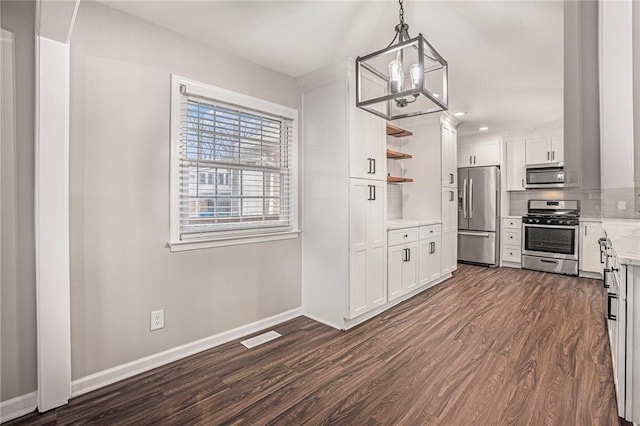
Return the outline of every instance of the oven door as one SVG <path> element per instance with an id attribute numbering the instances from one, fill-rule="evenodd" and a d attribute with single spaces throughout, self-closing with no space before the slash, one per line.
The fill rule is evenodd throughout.
<path id="1" fill-rule="evenodd" d="M 559 259 L 578 260 L 578 237 L 579 235 L 578 226 L 558 226 L 523 224 L 522 249 L 522 254 L 529 255 L 547 257 Z"/>

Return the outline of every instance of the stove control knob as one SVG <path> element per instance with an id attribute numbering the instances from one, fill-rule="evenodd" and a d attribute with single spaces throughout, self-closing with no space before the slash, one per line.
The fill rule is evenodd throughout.
<path id="1" fill-rule="evenodd" d="M 564 224 L 564 221 L 562 220 L 558 220 L 558 222 L 556 223 L 560 224 Z"/>
<path id="2" fill-rule="evenodd" d="M 536 223 L 540 223 L 540 220 L 538 219 L 534 219 L 535 224 Z"/>

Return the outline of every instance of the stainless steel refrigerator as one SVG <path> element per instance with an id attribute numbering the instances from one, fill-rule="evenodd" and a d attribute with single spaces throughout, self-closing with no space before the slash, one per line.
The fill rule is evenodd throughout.
<path id="1" fill-rule="evenodd" d="M 494 166 L 486 167 L 458 168 L 458 257 L 458 261 L 495 266 L 499 265 L 499 220 L 500 194 L 499 189 L 500 169 Z"/>

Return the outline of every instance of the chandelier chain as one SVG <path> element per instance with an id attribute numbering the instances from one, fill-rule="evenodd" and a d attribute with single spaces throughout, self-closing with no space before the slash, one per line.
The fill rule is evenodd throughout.
<path id="1" fill-rule="evenodd" d="M 404 15 L 403 0 L 399 0 L 399 7 L 400 5 L 399 14 L 400 25 L 404 24 Z"/>

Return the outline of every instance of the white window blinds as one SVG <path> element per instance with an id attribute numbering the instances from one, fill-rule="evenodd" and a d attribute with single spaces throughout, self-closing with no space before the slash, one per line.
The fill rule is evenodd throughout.
<path id="1" fill-rule="evenodd" d="M 270 233 L 290 229 L 293 199 L 292 188 L 292 167 L 293 120 L 248 108 L 230 104 L 189 92 L 183 84 L 180 89 L 179 173 L 179 215 L 181 240 L 203 238 L 213 235 Z"/>

